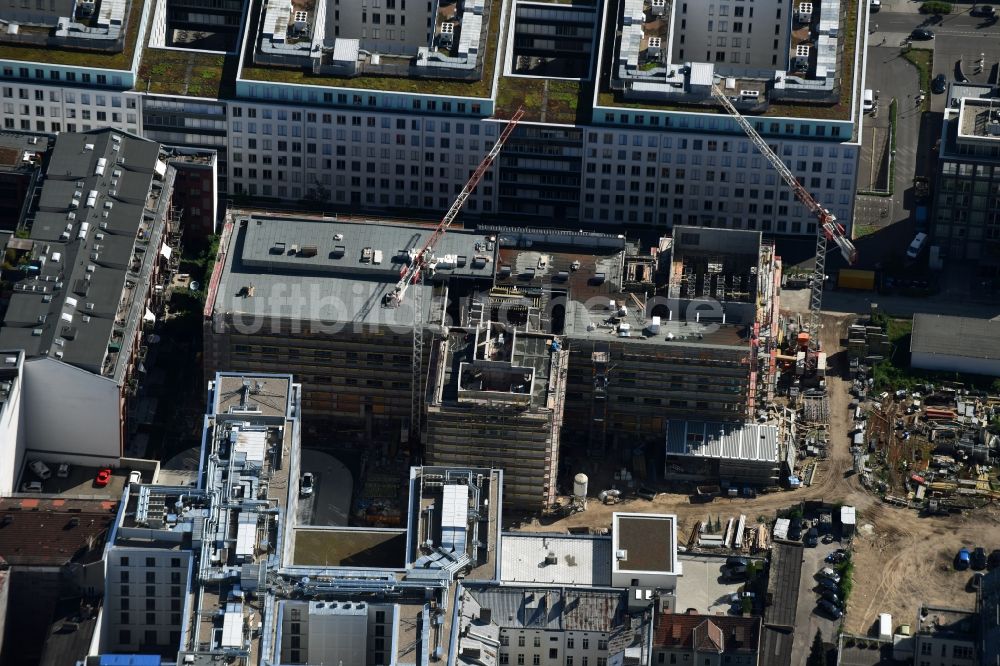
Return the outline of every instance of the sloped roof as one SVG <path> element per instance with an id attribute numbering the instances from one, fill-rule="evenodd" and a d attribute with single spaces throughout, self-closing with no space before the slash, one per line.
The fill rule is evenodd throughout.
<path id="1" fill-rule="evenodd" d="M 59 566 L 85 558 L 89 552 L 100 558 L 104 541 L 115 517 L 116 501 L 65 500 L 61 499 L 7 498 L 0 501 L 0 552 L 10 565 Z"/>
<path id="2" fill-rule="evenodd" d="M 692 613 L 688 614 L 663 613 L 657 617 L 654 638 L 654 647 L 715 652 L 722 654 L 749 653 L 758 651 L 761 632 L 761 618 L 755 617 L 712 616 Z"/>

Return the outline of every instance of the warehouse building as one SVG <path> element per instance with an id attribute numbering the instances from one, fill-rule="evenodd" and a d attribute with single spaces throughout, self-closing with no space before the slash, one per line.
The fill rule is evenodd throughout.
<path id="1" fill-rule="evenodd" d="M 911 366 L 921 369 L 1000 377 L 1000 321 L 984 319 L 918 313 L 913 316 L 913 328 L 910 342 Z"/>
<path id="2" fill-rule="evenodd" d="M 779 441 L 779 435 L 777 426 L 752 423 L 735 423 L 671 420 L 667 428 L 666 449 L 666 474 L 671 475 L 676 472 L 693 477 L 764 487 L 777 486 L 782 473 L 782 464 L 789 467 L 784 454 L 788 448 Z"/>

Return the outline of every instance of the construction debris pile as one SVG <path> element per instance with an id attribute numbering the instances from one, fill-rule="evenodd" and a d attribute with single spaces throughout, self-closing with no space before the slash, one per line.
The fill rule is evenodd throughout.
<path id="1" fill-rule="evenodd" d="M 1000 462 L 1000 397 L 960 387 L 938 387 L 927 383 L 915 391 L 900 390 L 892 394 L 884 392 L 871 402 L 855 408 L 861 417 L 852 436 L 856 467 L 864 484 L 882 495 L 887 502 L 937 513 L 975 508 L 1000 497 L 1000 484 L 997 473 Z"/>
<path id="2" fill-rule="evenodd" d="M 742 514 L 737 517 L 730 517 L 723 522 L 721 516 L 717 516 L 714 521 L 709 517 L 697 523 L 688 544 L 688 550 L 709 549 L 715 551 L 723 550 L 748 554 L 759 553 L 770 549 L 770 534 L 768 526 L 764 523 L 747 524 L 747 515 Z"/>

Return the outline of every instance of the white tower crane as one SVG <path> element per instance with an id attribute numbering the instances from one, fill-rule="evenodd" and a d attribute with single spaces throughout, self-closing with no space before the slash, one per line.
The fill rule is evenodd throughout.
<path id="1" fill-rule="evenodd" d="M 848 264 L 854 264 L 857 259 L 857 250 L 846 234 L 845 229 L 831 212 L 815 200 L 747 120 L 739 112 L 720 88 L 713 84 L 712 94 L 738 123 L 760 152 L 778 172 L 797 197 L 817 219 L 817 234 L 814 270 L 811 285 L 809 329 L 811 348 L 816 351 L 819 347 L 819 330 L 825 272 L 825 265 L 828 241 L 832 241 L 837 245 Z"/>

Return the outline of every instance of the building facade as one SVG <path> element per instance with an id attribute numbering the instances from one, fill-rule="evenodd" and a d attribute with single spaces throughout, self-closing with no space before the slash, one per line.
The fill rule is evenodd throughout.
<path id="1" fill-rule="evenodd" d="M 758 230 L 770 234 L 815 235 L 814 218 L 798 203 L 732 119 L 699 102 L 622 104 L 615 91 L 600 90 L 602 52 L 617 49 L 614 23 L 594 13 L 589 26 L 573 25 L 595 35 L 595 54 L 585 66 L 564 64 L 580 60 L 578 52 L 518 56 L 506 39 L 517 19 L 513 0 L 476 3 L 459 18 L 416 19 L 410 13 L 426 14 L 423 7 L 344 7 L 332 0 L 319 3 L 329 26 L 367 18 L 349 31 L 373 30 L 376 13 L 385 33 L 387 17 L 407 14 L 407 38 L 427 43 L 397 66 L 384 34 L 375 46 L 385 53 L 356 59 L 363 68 L 348 76 L 327 72 L 340 47 L 322 46 L 317 69 L 256 61 L 264 11 L 260 2 L 250 4 L 236 46 L 226 52 L 188 47 L 165 51 L 160 43 L 169 26 L 204 19 L 205 29 L 218 31 L 224 12 L 202 17 L 175 2 L 168 11 L 153 11 L 153 3 L 127 2 L 123 52 L 92 57 L 85 68 L 56 50 L 24 49 L 19 59 L 0 60 L 3 127 L 30 132 L 78 131 L 114 125 L 161 141 L 220 149 L 220 190 L 230 196 L 317 203 L 332 209 L 388 215 L 441 215 L 491 144 L 501 123 L 526 102 L 528 113 L 496 167 L 465 206 L 465 216 L 481 219 L 512 219 L 555 226 L 692 225 Z M 835 110 L 818 118 L 766 76 L 761 85 L 778 91 L 764 115 L 753 119 L 757 129 L 818 199 L 842 220 L 852 219 L 861 114 L 850 83 L 863 75 L 866 2 L 837 4 L 832 31 L 854 18 L 858 29 L 826 47 L 824 101 Z M 736 54 L 773 72 L 790 68 L 792 3 L 773 1 L 755 7 L 753 48 L 748 37 Z M 666 3 L 679 35 L 715 20 L 709 56 L 720 67 L 715 78 L 727 76 L 715 52 L 734 53 L 732 43 L 718 47 L 722 17 L 711 19 L 699 3 Z M 530 101 L 547 75 L 559 89 L 545 109 Z M 545 60 L 546 70 L 517 76 L 517 58 Z M 458 25 L 455 51 L 439 47 L 443 25 Z M 719 3 L 718 12 L 733 11 L 734 30 L 739 3 Z M 701 45 L 678 62 L 703 57 Z M 159 38 L 143 42 L 148 25 Z M 830 38 L 831 29 L 815 25 L 821 37 Z M 350 40 L 330 34 L 331 43 Z"/>

